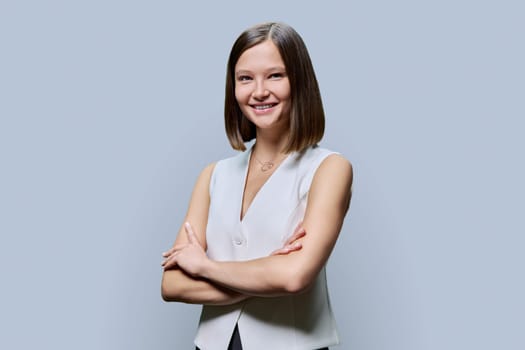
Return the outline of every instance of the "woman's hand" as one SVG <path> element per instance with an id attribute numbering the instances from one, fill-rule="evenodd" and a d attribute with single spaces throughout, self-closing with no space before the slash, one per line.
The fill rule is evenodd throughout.
<path id="1" fill-rule="evenodd" d="M 184 227 L 189 241 L 185 244 L 176 245 L 168 251 L 162 254 L 165 260 L 161 264 L 166 271 L 177 266 L 190 275 L 194 277 L 198 277 L 206 265 L 210 261 L 193 231 L 193 229 L 189 223 L 185 223 Z"/>
<path id="2" fill-rule="evenodd" d="M 297 241 L 305 236 L 306 232 L 302 226 L 302 222 L 300 222 L 294 231 L 292 235 L 285 243 L 282 247 L 272 252 L 270 255 L 285 255 L 291 253 L 291 252 L 300 250 L 302 247 L 302 243 Z"/>

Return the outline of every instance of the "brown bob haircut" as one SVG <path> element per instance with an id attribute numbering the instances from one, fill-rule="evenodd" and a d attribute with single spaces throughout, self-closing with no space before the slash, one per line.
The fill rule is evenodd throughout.
<path id="1" fill-rule="evenodd" d="M 284 62 L 291 89 L 290 130 L 289 140 L 285 150 L 288 153 L 294 151 L 301 151 L 310 146 L 317 144 L 323 137 L 325 124 L 325 120 L 320 91 L 311 60 L 305 44 L 299 34 L 291 27 L 283 23 L 263 23 L 252 27 L 243 32 L 236 40 L 231 50 L 228 62 L 227 69 L 225 96 L 225 126 L 227 136 L 233 148 L 242 151 L 246 150 L 244 143 L 254 139 L 256 135 L 255 125 L 244 116 L 235 98 L 235 67 L 242 53 L 248 49 L 267 40 L 271 40 L 277 47 Z"/>

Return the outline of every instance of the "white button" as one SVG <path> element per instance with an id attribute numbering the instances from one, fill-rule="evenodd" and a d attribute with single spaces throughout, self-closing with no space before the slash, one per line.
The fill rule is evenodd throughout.
<path id="1" fill-rule="evenodd" d="M 234 243 L 237 245 L 241 245 L 242 243 L 242 239 L 237 237 L 234 238 Z"/>

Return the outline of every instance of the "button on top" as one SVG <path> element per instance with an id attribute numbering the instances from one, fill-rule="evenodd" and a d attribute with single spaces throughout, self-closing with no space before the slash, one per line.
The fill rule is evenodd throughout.
<path id="1" fill-rule="evenodd" d="M 237 245 L 241 245 L 242 243 L 242 239 L 238 237 L 235 237 L 234 239 L 234 243 Z"/>

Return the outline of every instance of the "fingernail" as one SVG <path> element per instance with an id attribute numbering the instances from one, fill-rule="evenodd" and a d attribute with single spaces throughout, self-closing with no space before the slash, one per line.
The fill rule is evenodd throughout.
<path id="1" fill-rule="evenodd" d="M 189 228 L 190 226 L 189 222 L 185 222 L 184 226 L 185 224 L 185 227 Z"/>

